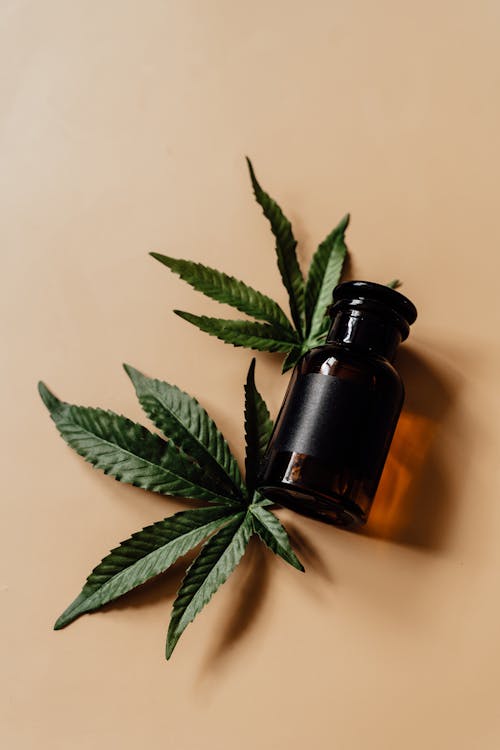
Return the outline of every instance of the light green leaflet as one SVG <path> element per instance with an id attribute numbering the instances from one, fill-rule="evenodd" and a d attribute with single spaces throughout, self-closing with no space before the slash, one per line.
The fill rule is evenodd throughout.
<path id="1" fill-rule="evenodd" d="M 278 519 L 269 509 L 270 503 L 262 499 L 254 489 L 259 462 L 272 429 L 269 412 L 254 382 L 255 361 L 252 361 L 245 386 L 246 484 L 225 439 L 212 419 L 195 399 L 171 384 L 149 378 L 130 366 L 125 366 L 144 411 L 166 439 L 114 412 L 72 405 L 59 400 L 44 384 L 39 383 L 40 394 L 64 440 L 87 461 L 120 481 L 162 494 L 207 501 L 209 505 L 176 513 L 135 533 L 112 550 L 90 574 L 81 592 L 57 620 L 55 629 L 63 628 L 81 615 L 96 610 L 163 572 L 188 552 L 205 542 L 186 574 L 174 603 L 167 641 L 166 655 L 168 659 L 183 631 L 227 579 L 242 558 L 249 540 L 255 534 L 275 553 L 298 570 L 304 570 L 293 551 L 286 531 Z"/>

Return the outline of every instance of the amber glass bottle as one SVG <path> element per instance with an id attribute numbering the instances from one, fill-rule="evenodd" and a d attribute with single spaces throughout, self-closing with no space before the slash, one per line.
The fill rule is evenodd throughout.
<path id="1" fill-rule="evenodd" d="M 273 501 L 302 513 L 334 524 L 348 527 L 366 523 L 404 399 L 404 384 L 392 364 L 397 347 L 409 335 L 409 326 L 416 320 L 417 312 L 411 301 L 390 287 L 363 281 L 348 281 L 334 288 L 333 303 L 329 310 L 332 322 L 325 344 L 307 352 L 296 365 L 261 466 L 258 487 L 261 493 Z"/>

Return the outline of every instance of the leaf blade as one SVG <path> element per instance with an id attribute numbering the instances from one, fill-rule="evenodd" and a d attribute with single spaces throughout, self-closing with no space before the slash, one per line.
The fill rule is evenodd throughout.
<path id="1" fill-rule="evenodd" d="M 142 529 L 134 534 L 105 556 L 90 574 L 81 592 L 59 617 L 54 626 L 56 630 L 66 627 L 78 617 L 86 613 L 94 611 L 163 572 L 181 557 L 193 548 L 231 517 L 228 513 L 228 507 L 212 507 L 183 511 Z"/>
<path id="2" fill-rule="evenodd" d="M 217 590 L 226 580 L 241 560 L 253 530 L 250 514 L 241 513 L 210 538 L 188 570 L 180 588 L 174 604 L 168 630 L 166 648 L 166 658 L 169 659 L 180 637 L 188 625 L 208 602 Z"/>
<path id="3" fill-rule="evenodd" d="M 275 246 L 279 271 L 284 285 L 288 293 L 291 314 L 296 328 L 300 333 L 304 333 L 305 313 L 304 280 L 297 258 L 296 251 L 297 242 L 294 237 L 290 221 L 285 217 L 281 208 L 261 187 L 256 177 L 253 166 L 249 158 L 246 158 L 255 197 L 270 225 L 276 241 Z"/>
<path id="4" fill-rule="evenodd" d="M 247 488 L 250 496 L 255 488 L 259 466 L 269 440 L 273 428 L 273 424 L 266 403 L 257 389 L 255 383 L 255 358 L 253 358 L 248 371 L 247 378 L 244 388 L 245 396 L 245 406 L 244 413 L 246 448 L 245 472 Z"/>
<path id="5" fill-rule="evenodd" d="M 227 304 L 255 318 L 283 328 L 287 331 L 293 333 L 293 329 L 286 315 L 277 302 L 234 277 L 200 263 L 174 258 L 153 252 L 151 256 L 166 266 L 194 288 L 209 297 L 219 302 Z"/>
<path id="6" fill-rule="evenodd" d="M 120 415 L 99 409 L 71 405 L 56 398 L 45 385 L 41 384 L 39 390 L 45 403 L 51 405 L 49 410 L 59 432 L 67 444 L 87 461 L 119 481 L 159 493 L 235 506 L 236 499 L 219 494 L 210 477 L 194 462 L 172 443 L 165 441 L 142 426 Z"/>
<path id="7" fill-rule="evenodd" d="M 226 488 L 226 492 L 240 496 L 246 493 L 240 470 L 227 442 L 215 423 L 197 400 L 177 387 L 166 382 L 150 378 L 129 365 L 124 365 L 124 369 L 131 380 L 140 403 L 146 414 L 159 429 L 180 448 L 216 477 Z"/>
<path id="8" fill-rule="evenodd" d="M 295 367 L 295 366 L 302 355 L 302 349 L 294 348 L 289 351 L 282 365 L 282 375 L 286 372 Z"/>
<path id="9" fill-rule="evenodd" d="M 293 551 L 289 537 L 284 527 L 276 516 L 260 505 L 251 505 L 250 510 L 253 517 L 254 529 L 263 542 L 277 555 L 293 567 L 304 573 L 304 567 Z"/>
<path id="10" fill-rule="evenodd" d="M 205 332 L 237 347 L 240 346 L 261 351 L 278 352 L 287 352 L 294 346 L 294 341 L 285 339 L 282 330 L 267 324 L 257 323 L 250 321 L 221 319 L 204 316 L 199 316 L 179 310 L 174 310 L 175 314 Z"/>
<path id="11" fill-rule="evenodd" d="M 312 259 L 306 283 L 305 292 L 306 327 L 307 334 L 311 339 L 323 332 L 327 306 L 331 303 L 332 292 L 339 280 L 347 250 L 344 237 L 350 218 L 347 213 L 339 223 L 318 247 Z"/>

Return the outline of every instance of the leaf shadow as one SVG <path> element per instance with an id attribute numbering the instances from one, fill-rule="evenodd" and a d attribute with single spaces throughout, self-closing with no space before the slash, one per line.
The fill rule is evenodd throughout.
<path id="1" fill-rule="evenodd" d="M 262 613 L 271 588 L 274 566 L 286 564 L 270 551 L 255 535 L 250 542 L 245 555 L 239 567 L 232 576 L 232 585 L 238 589 L 235 593 L 233 589 L 231 610 L 227 614 L 214 644 L 203 662 L 200 673 L 200 682 L 212 675 L 216 669 L 220 669 L 225 661 L 245 639 L 256 624 Z M 314 573 L 331 584 L 333 579 L 324 561 L 305 534 L 287 520 L 285 524 L 293 545 L 310 575 Z M 302 574 L 287 565 L 292 574 L 301 578 Z M 307 588 L 310 592 L 312 583 L 309 577 Z"/>
<path id="2" fill-rule="evenodd" d="M 199 552 L 199 546 L 177 560 L 172 566 L 162 573 L 154 577 L 111 602 L 103 606 L 100 611 L 105 612 L 109 610 L 122 610 L 146 607 L 155 604 L 160 600 L 168 601 L 175 598 L 186 570 Z"/>
<path id="3" fill-rule="evenodd" d="M 270 559 L 271 554 L 256 537 L 252 537 L 242 560 L 231 577 L 233 590 L 232 605 L 228 616 L 222 626 L 214 644 L 207 655 L 202 666 L 202 675 L 212 673 L 216 665 L 220 663 L 242 641 L 256 621 L 263 608 L 269 590 L 271 574 L 270 567 L 272 563 Z"/>
<path id="4" fill-rule="evenodd" d="M 329 583 L 333 583 L 334 579 L 324 559 L 319 553 L 317 549 L 306 535 L 303 530 L 299 530 L 298 526 L 291 522 L 288 516 L 283 521 L 293 546 L 294 550 L 303 564 L 308 574 L 312 570 L 321 578 Z"/>

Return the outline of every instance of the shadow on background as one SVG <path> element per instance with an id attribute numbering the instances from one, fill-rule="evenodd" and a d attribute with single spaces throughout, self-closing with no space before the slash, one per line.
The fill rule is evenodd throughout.
<path id="1" fill-rule="evenodd" d="M 102 607 L 100 611 L 118 610 L 144 607 L 164 600 L 167 604 L 167 613 L 170 617 L 169 608 L 175 598 L 187 568 L 191 564 L 200 549 L 196 548 L 175 562 L 170 568 L 141 585 Z"/>
<path id="2" fill-rule="evenodd" d="M 384 538 L 398 543 L 438 550 L 444 546 L 448 529 L 454 512 L 452 479 L 447 476 L 441 456 L 441 446 L 436 436 L 452 407 L 460 387 L 456 374 L 441 362 L 431 364 L 423 354 L 408 347 L 400 350 L 395 364 L 405 383 L 406 395 L 405 402 L 367 525 L 360 533 L 373 537 Z"/>
<path id="3" fill-rule="evenodd" d="M 216 643 L 206 658 L 206 668 L 209 672 L 254 625 L 269 588 L 271 555 L 260 541 L 252 537 L 242 560 L 230 578 L 235 589 L 232 595 L 232 603 L 227 616 L 224 624 L 217 632 Z M 161 601 L 167 606 L 168 622 L 172 605 L 187 569 L 199 552 L 199 546 L 181 558 L 164 572 L 102 607 L 100 611 L 135 609 L 154 605 Z M 180 644 L 182 649 L 182 638 Z"/>
<path id="4" fill-rule="evenodd" d="M 226 618 L 218 633 L 215 644 L 208 654 L 204 663 L 203 672 L 210 674 L 223 657 L 228 655 L 254 625 L 264 603 L 270 584 L 270 555 L 260 540 L 252 537 L 242 560 L 230 579 L 233 587 L 231 608 L 226 610 Z"/>
<path id="5" fill-rule="evenodd" d="M 330 583 L 333 583 L 333 577 L 325 561 L 320 555 L 314 546 L 301 530 L 293 523 L 288 518 L 284 521 L 284 525 L 290 538 L 293 548 L 308 573 L 313 571 L 320 577 Z"/>

